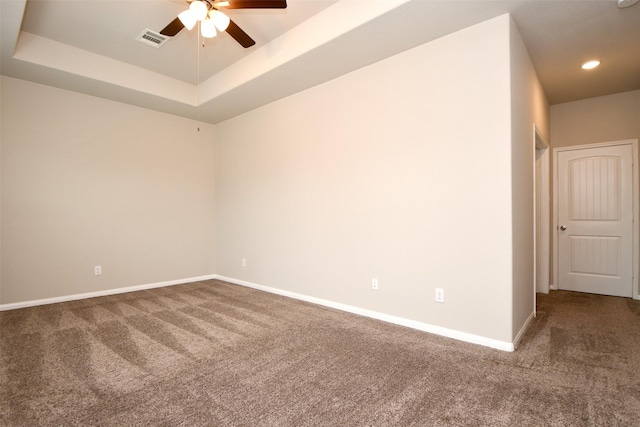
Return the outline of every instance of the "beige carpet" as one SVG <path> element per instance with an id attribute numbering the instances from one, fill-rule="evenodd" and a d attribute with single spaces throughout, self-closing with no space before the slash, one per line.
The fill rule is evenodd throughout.
<path id="1" fill-rule="evenodd" d="M 1 312 L 0 426 L 131 426 L 136 425 L 187 426 L 640 426 L 640 302 L 628 299 L 562 292 L 539 297 L 539 313 L 517 351 L 509 354 L 221 282 L 211 281 L 5 312 Z"/>

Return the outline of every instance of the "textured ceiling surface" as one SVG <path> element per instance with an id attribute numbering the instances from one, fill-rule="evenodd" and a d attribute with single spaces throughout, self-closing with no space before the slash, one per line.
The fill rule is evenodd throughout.
<path id="1" fill-rule="evenodd" d="M 2 74 L 193 118 L 198 105 L 203 120 L 215 123 L 466 27 L 509 12 L 520 32 L 551 104 L 640 89 L 640 4 L 620 10 L 614 0 L 516 0 L 498 1 L 476 0 L 289 0 L 287 10 L 228 10 L 227 14 L 257 42 L 255 46 L 245 50 L 225 32 L 202 44 L 195 31 L 183 30 L 158 49 L 135 40 L 144 29 L 159 31 L 188 6 L 186 2 L 168 0 L 1 0 Z M 587 73 L 580 69 L 580 63 L 593 58 L 601 59 L 603 65 Z"/>

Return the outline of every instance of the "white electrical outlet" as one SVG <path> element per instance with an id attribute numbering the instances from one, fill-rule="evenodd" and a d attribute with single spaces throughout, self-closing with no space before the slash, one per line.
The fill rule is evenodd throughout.
<path id="1" fill-rule="evenodd" d="M 241 263 L 242 267 L 246 267 L 246 259 L 244 258 L 242 258 Z"/>
<path id="2" fill-rule="evenodd" d="M 435 301 L 440 303 L 444 303 L 444 289 L 440 288 L 436 288 L 435 291 Z"/>
<path id="3" fill-rule="evenodd" d="M 377 278 L 373 278 L 371 283 L 372 289 L 373 290 L 378 290 L 379 288 L 378 280 Z"/>
<path id="4" fill-rule="evenodd" d="M 102 274 L 102 270 L 101 266 L 94 266 L 94 275 L 97 276 L 101 275 Z"/>

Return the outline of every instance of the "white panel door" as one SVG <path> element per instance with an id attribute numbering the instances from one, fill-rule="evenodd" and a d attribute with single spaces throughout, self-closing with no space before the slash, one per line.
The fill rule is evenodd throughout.
<path id="1" fill-rule="evenodd" d="M 632 282 L 633 266 L 632 262 L 633 242 L 632 236 L 633 224 L 632 191 L 632 145 L 618 145 L 613 146 L 564 151 L 558 151 L 558 216 L 559 226 L 558 235 L 559 289 L 628 297 L 632 297 Z"/>

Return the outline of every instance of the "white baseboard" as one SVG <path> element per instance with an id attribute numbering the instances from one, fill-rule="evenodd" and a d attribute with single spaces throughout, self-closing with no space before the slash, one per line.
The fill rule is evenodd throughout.
<path id="1" fill-rule="evenodd" d="M 416 321 L 345 304 L 258 284 L 214 274 L 209 275 L 175 280 L 92 292 L 6 304 L 0 304 L 0 311 L 10 310 L 97 297 L 150 289 L 207 280 L 216 279 L 243 286 L 308 302 L 367 317 L 458 340 L 509 352 L 514 351 L 516 345 L 523 335 L 529 324 L 533 319 L 533 312 L 525 323 L 513 343 L 501 341 L 477 335 Z"/>
<path id="2" fill-rule="evenodd" d="M 357 307 L 279 289 L 232 278 L 219 275 L 215 275 L 216 279 L 243 286 L 300 300 L 359 315 L 426 332 L 496 349 L 510 352 L 515 350 L 515 343 L 506 342 L 484 337 L 425 323 Z M 517 338 L 516 343 L 533 316 L 533 312 L 531 317 L 526 323 L 521 332 Z"/>
<path id="3" fill-rule="evenodd" d="M 532 312 L 516 336 L 513 345 L 514 349 L 517 348 L 519 342 L 524 335 L 530 324 L 533 320 L 535 318 L 535 314 L 536 313 Z"/>
<path id="4" fill-rule="evenodd" d="M 207 280 L 214 279 L 215 275 L 202 276 L 175 280 L 161 282 L 127 287 L 111 289 L 100 291 L 69 295 L 57 297 L 35 300 L 14 303 L 4 304 L 0 304 L 0 311 L 10 310 L 70 301 L 118 294 L 156 288 Z"/>

